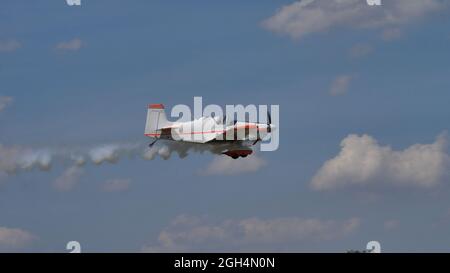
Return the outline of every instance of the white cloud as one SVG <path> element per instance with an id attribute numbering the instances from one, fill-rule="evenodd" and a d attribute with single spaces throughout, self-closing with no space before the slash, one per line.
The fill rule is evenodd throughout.
<path id="1" fill-rule="evenodd" d="M 13 102 L 13 98 L 12 97 L 0 96 L 0 112 L 1 112 L 8 106 Z"/>
<path id="2" fill-rule="evenodd" d="M 60 50 L 75 51 L 79 50 L 85 44 L 78 38 L 74 38 L 74 39 L 67 41 L 61 42 L 56 45 L 56 49 Z"/>
<path id="3" fill-rule="evenodd" d="M 80 177 L 83 175 L 84 171 L 78 166 L 72 166 L 65 170 L 62 175 L 55 179 L 54 183 L 53 184 L 55 188 L 56 189 L 60 191 L 69 191 L 73 189 L 79 181 Z"/>
<path id="4" fill-rule="evenodd" d="M 144 247 L 142 251 L 153 252 L 192 251 L 248 251 L 266 251 L 278 246 L 283 248 L 287 244 L 301 244 L 307 242 L 313 242 L 339 239 L 355 231 L 360 226 L 360 221 L 356 218 L 341 221 L 313 219 L 304 219 L 296 217 L 290 217 L 269 219 L 251 218 L 236 220 L 227 220 L 217 223 L 213 223 L 205 218 L 196 217 L 184 215 L 180 215 L 173 220 L 171 224 L 160 233 L 158 239 L 158 244 Z"/>
<path id="5" fill-rule="evenodd" d="M 101 187 L 104 192 L 121 192 L 126 191 L 129 189 L 131 182 L 131 180 L 129 179 L 111 179 L 102 184 L 102 187 Z"/>
<path id="6" fill-rule="evenodd" d="M 27 231 L 21 229 L 2 227 L 0 227 L 0 249 L 3 250 L 13 250 L 22 248 L 30 245 L 36 238 L 35 236 Z"/>
<path id="7" fill-rule="evenodd" d="M 353 46 L 350 50 L 350 56 L 353 58 L 359 58 L 364 57 L 372 53 L 374 49 L 373 48 L 370 44 L 360 43 L 362 44 L 357 44 Z"/>
<path id="8" fill-rule="evenodd" d="M 21 45 L 18 41 L 11 39 L 7 40 L 0 41 L 0 52 L 12 52 L 16 50 L 21 47 Z"/>
<path id="9" fill-rule="evenodd" d="M 254 154 L 244 158 L 233 159 L 227 156 L 223 155 L 218 156 L 214 157 L 213 161 L 207 166 L 205 170 L 200 171 L 200 175 L 237 175 L 239 174 L 256 172 L 267 164 L 266 160 Z"/>
<path id="10" fill-rule="evenodd" d="M 312 33 L 327 31 L 334 28 L 341 28 L 345 27 L 356 28 L 364 28 L 375 29 L 387 27 L 395 27 L 402 26 L 415 21 L 446 7 L 449 1 L 445 0 L 443 1 L 437 0 L 405 0 L 383 1 L 383 7 L 372 7 L 362 0 L 341 0 L 337 1 L 323 0 L 302 0 L 282 7 L 274 15 L 263 22 L 263 26 L 269 30 L 274 32 L 288 35 L 295 39 L 300 39 Z"/>
<path id="11" fill-rule="evenodd" d="M 380 183 L 421 187 L 425 188 L 435 186 L 447 175 L 449 164 L 449 157 L 446 151 L 447 138 L 445 134 L 438 136 L 435 142 L 431 144 L 415 144 L 402 151 L 395 151 L 390 146 L 380 146 L 373 137 L 366 135 L 359 136 L 353 134 L 346 137 L 341 143 L 341 151 L 337 156 L 325 162 L 313 178 L 311 182 L 312 187 L 317 190 L 326 190 L 345 186 L 356 185 L 362 186 L 376 183 Z"/>
<path id="12" fill-rule="evenodd" d="M 334 79 L 330 87 L 330 89 L 329 93 L 334 96 L 343 95 L 347 93 L 352 79 L 352 76 L 348 75 L 340 75 Z"/>

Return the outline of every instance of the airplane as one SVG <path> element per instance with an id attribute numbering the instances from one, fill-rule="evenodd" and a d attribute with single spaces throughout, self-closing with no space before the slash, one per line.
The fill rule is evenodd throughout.
<path id="1" fill-rule="evenodd" d="M 199 144 L 206 144 L 210 145 L 215 153 L 220 153 L 228 156 L 234 159 L 241 157 L 245 158 L 253 153 L 251 146 L 256 145 L 258 141 L 262 140 L 276 128 L 275 124 L 271 124 L 271 117 L 269 111 L 267 114 L 267 123 L 242 122 L 235 119 L 231 120 L 226 117 L 203 117 L 185 122 L 172 122 L 167 120 L 163 104 L 149 104 L 148 109 L 145 130 L 145 136 L 156 139 L 148 147 L 152 147 L 159 139 L 175 141 L 182 143 Z"/>

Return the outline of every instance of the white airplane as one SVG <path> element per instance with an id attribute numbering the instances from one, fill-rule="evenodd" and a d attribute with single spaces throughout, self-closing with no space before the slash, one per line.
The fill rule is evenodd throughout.
<path id="1" fill-rule="evenodd" d="M 181 122 L 174 122 L 168 121 L 162 104 L 149 104 L 148 109 L 145 131 L 145 136 L 156 139 L 149 145 L 151 147 L 156 141 L 160 139 L 176 141 L 194 144 L 206 144 L 210 145 L 215 153 L 221 153 L 236 159 L 240 157 L 246 157 L 253 152 L 251 147 L 264 138 L 276 128 L 271 122 L 271 118 L 270 113 L 267 113 L 267 124 L 262 123 L 242 122 L 235 120 L 230 120 L 226 117 L 202 117 L 193 121 Z"/>

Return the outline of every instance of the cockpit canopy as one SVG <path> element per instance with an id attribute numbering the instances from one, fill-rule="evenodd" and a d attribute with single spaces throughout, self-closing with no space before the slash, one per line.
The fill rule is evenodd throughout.
<path id="1" fill-rule="evenodd" d="M 214 117 L 216 124 L 221 125 L 228 125 L 226 126 L 234 125 L 238 122 L 237 121 L 236 119 L 229 119 L 225 116 L 221 117 L 222 116 L 218 116 Z"/>

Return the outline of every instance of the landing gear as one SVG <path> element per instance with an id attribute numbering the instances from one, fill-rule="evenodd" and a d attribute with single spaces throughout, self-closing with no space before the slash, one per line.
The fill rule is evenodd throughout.
<path id="1" fill-rule="evenodd" d="M 158 139 L 155 140 L 151 143 L 149 145 L 150 148 L 156 143 Z"/>
<path id="2" fill-rule="evenodd" d="M 252 150 L 230 150 L 232 151 L 227 151 L 222 154 L 224 154 L 231 157 L 231 158 L 236 159 L 240 157 L 242 157 L 244 158 L 251 154 L 252 154 Z"/>

